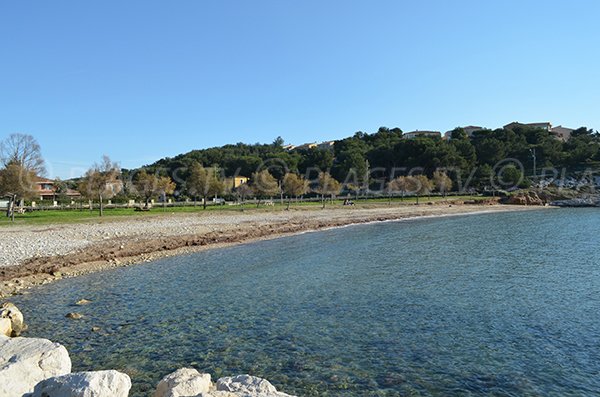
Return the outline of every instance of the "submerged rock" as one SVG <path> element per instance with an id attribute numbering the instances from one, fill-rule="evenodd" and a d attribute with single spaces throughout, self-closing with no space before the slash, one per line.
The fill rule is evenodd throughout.
<path id="1" fill-rule="evenodd" d="M 223 391 L 233 393 L 238 396 L 251 397 L 291 397 L 290 395 L 277 391 L 275 387 L 268 381 L 261 378 L 248 375 L 240 375 L 233 377 L 225 377 L 218 380 L 216 385 L 217 391 Z"/>
<path id="2" fill-rule="evenodd" d="M 36 384 L 43 380 L 53 377 L 68 374 L 71 370 L 71 361 L 68 353 L 64 346 L 45 339 L 15 337 L 17 338 L 8 338 L 0 335 L 0 396 L 7 397 L 21 397 L 25 394 L 32 392 Z"/>
<path id="3" fill-rule="evenodd" d="M 78 300 L 75 304 L 80 306 L 82 305 L 86 305 L 91 303 L 91 301 L 86 299 L 82 299 Z"/>
<path id="4" fill-rule="evenodd" d="M 114 370 L 109 370 L 105 371 L 81 372 L 64 375 L 47 379 L 39 383 L 35 388 L 31 397 L 127 397 L 131 386 L 131 381 L 129 376 Z"/>
<path id="5" fill-rule="evenodd" d="M 11 334 L 6 336 L 11 336 L 15 337 L 20 335 L 27 327 L 24 323 L 24 318 L 21 312 L 13 303 L 9 302 L 5 302 L 0 308 L 0 318 L 10 319 L 11 325 Z"/>
<path id="6" fill-rule="evenodd" d="M 83 314 L 78 313 L 74 312 L 72 312 L 65 315 L 66 318 L 75 319 L 79 319 L 83 318 Z"/>
<path id="7" fill-rule="evenodd" d="M 209 392 L 211 385 L 211 376 L 208 374 L 201 374 L 196 369 L 190 368 L 181 368 L 174 372 L 165 376 L 159 383 L 153 397 L 193 397 Z"/>

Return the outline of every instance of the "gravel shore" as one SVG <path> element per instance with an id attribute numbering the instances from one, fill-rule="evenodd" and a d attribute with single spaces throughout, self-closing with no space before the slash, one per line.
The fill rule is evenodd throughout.
<path id="1" fill-rule="evenodd" d="M 65 224 L 41 226 L 9 226 L 1 228 L 2 238 L 0 242 L 0 297 L 14 294 L 33 285 L 43 284 L 63 277 L 74 276 L 113 267 L 129 265 L 162 257 L 255 240 L 275 237 L 304 231 L 376 221 L 396 220 L 424 216 L 456 215 L 469 213 L 526 210 L 541 207 L 508 206 L 504 205 L 450 205 L 446 203 L 433 205 L 372 205 L 361 207 L 332 207 L 324 209 L 293 209 L 289 211 L 268 209 L 234 212 L 169 213 L 157 215 L 129 217 L 122 219 L 89 223 Z"/>

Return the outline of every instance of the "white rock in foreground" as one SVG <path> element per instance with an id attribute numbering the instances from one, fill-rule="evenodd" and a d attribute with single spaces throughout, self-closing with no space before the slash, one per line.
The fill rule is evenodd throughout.
<path id="1" fill-rule="evenodd" d="M 21 312 L 13 303 L 9 302 L 4 302 L 0 308 L 0 318 L 7 319 L 11 322 L 11 333 L 6 336 L 18 337 L 27 327 L 24 323 L 24 318 Z"/>
<path id="2" fill-rule="evenodd" d="M 216 386 L 211 383 L 211 378 L 209 374 L 202 374 L 192 368 L 182 368 L 164 377 L 158 385 L 153 397 L 294 397 L 278 391 L 271 383 L 264 379 L 247 375 L 242 375 L 234 377 L 226 377 L 218 380 Z"/>
<path id="3" fill-rule="evenodd" d="M 8 338 L 0 335 L 0 397 L 21 397 L 26 393 L 32 392 L 36 384 L 45 379 L 66 374 L 71 371 L 71 361 L 68 353 L 64 346 L 46 339 L 34 338 Z"/>
<path id="4" fill-rule="evenodd" d="M 10 337 L 12 333 L 12 327 L 11 320 L 8 318 L 0 318 L 0 335 Z"/>
<path id="5" fill-rule="evenodd" d="M 153 397 L 195 397 L 203 393 L 209 392 L 211 385 L 211 376 L 208 374 L 200 374 L 196 369 L 190 368 L 181 368 L 174 372 L 165 376 L 159 383 Z"/>
<path id="6" fill-rule="evenodd" d="M 271 383 L 264 379 L 248 375 L 240 375 L 233 377 L 228 377 L 220 378 L 217 382 L 217 391 L 221 391 L 234 393 L 235 395 L 247 397 L 291 397 L 290 395 L 277 391 L 276 389 Z"/>
<path id="7" fill-rule="evenodd" d="M 39 383 L 36 387 L 31 397 L 127 397 L 131 386 L 131 381 L 128 375 L 113 370 L 105 371 L 80 372 L 47 379 Z"/>

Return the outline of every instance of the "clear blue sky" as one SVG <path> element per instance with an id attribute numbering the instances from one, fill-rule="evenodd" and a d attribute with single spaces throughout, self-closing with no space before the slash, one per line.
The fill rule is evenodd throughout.
<path id="1" fill-rule="evenodd" d="M 105 153 L 129 168 L 194 149 L 238 142 L 270 142 L 280 134 L 289 144 L 342 138 L 360 130 L 372 133 L 380 126 L 447 131 L 455 126 L 473 124 L 495 128 L 511 121 L 547 121 L 572 127 L 586 126 L 600 129 L 600 31 L 598 24 L 600 1 L 409 1 L 195 1 L 54 1 L 5 1 L 0 4 L 0 140 L 14 132 L 30 133 L 39 139 L 51 176 L 70 177 L 79 174 Z"/>

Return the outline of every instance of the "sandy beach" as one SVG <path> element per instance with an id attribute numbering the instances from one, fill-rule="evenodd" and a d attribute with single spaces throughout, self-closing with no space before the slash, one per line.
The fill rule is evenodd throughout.
<path id="1" fill-rule="evenodd" d="M 0 245 L 0 297 L 13 295 L 35 285 L 45 284 L 64 277 L 70 277 L 111 268 L 150 261 L 162 257 L 194 252 L 205 249 L 277 237 L 302 232 L 369 222 L 398 220 L 417 217 L 457 215 L 480 212 L 495 212 L 529 210 L 542 207 L 473 204 L 437 203 L 433 205 L 397 205 L 375 204 L 352 207 L 336 207 L 283 210 L 263 209 L 242 212 L 232 211 L 141 216 L 84 223 L 35 226 L 11 226 L 1 229 L 2 241 Z"/>

